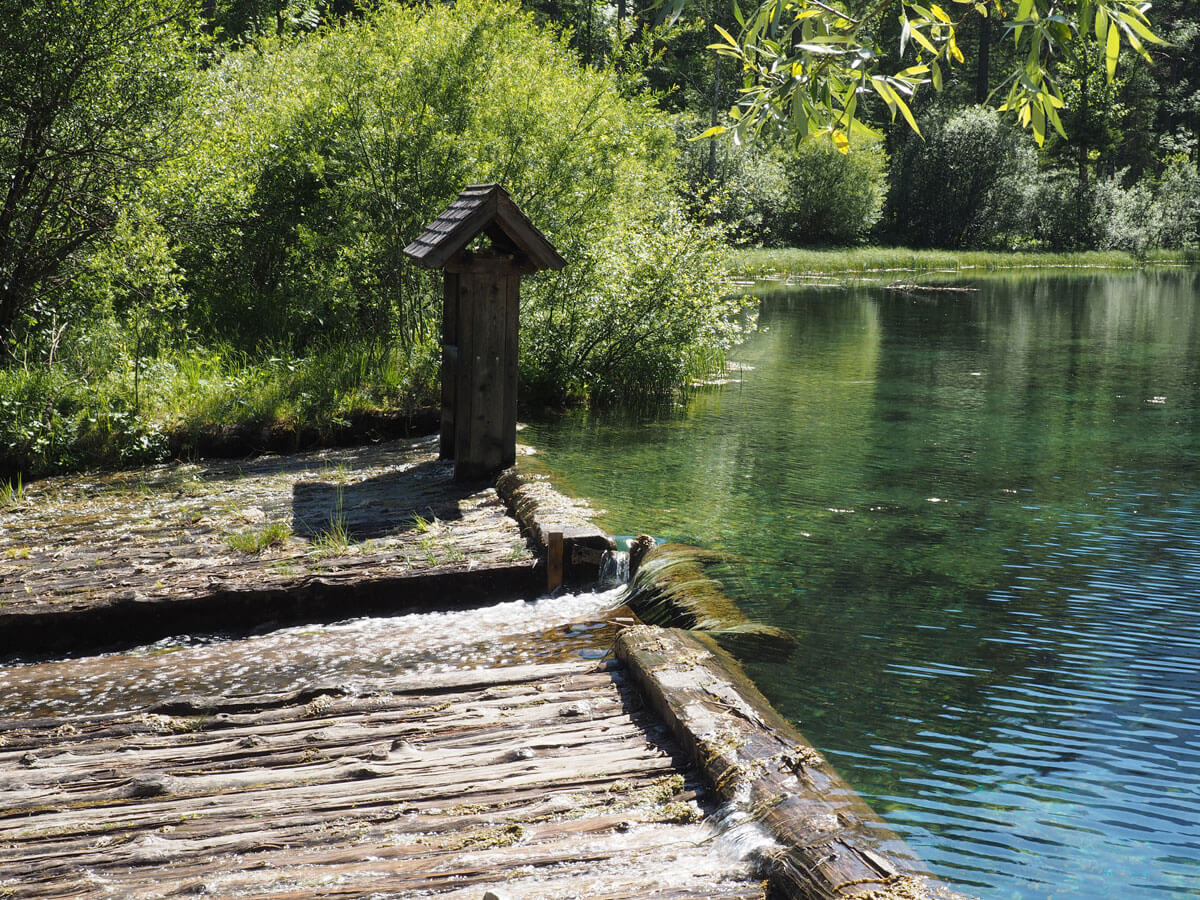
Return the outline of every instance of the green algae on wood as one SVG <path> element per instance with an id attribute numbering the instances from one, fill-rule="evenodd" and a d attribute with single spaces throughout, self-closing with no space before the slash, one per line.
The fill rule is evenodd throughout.
<path id="1" fill-rule="evenodd" d="M 718 554 L 681 544 L 663 544 L 650 549 L 642 558 L 632 579 L 625 603 L 647 624 L 695 630 L 737 639 L 752 640 L 763 650 L 791 651 L 795 640 L 781 629 L 755 622 L 748 618 L 726 594 L 720 584 L 706 573 L 706 566 L 720 559 Z"/>

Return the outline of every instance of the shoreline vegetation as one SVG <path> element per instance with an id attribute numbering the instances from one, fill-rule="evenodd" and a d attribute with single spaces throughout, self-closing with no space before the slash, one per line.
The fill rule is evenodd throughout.
<path id="1" fill-rule="evenodd" d="M 592 6 L 519 4 L 518 0 L 462 0 L 450 6 L 379 0 L 355 4 L 315 0 L 280 8 L 223 0 L 198 6 L 173 0 L 94 0 L 84 5 L 34 0 L 0 13 L 0 44 L 14 51 L 0 81 L 13 101 L 0 109 L 0 220 L 0 486 L 56 473 L 141 466 L 171 459 L 295 450 L 409 434 L 439 405 L 441 280 L 411 263 L 402 250 L 470 184 L 500 183 L 570 265 L 527 278 L 522 286 L 519 380 L 528 408 L 667 403 L 724 368 L 729 351 L 754 330 L 756 298 L 729 285 L 749 277 L 862 277 L 879 271 L 939 271 L 1085 265 L 1115 270 L 1196 260 L 1155 249 L 1200 247 L 1200 187 L 1187 52 L 1137 81 L 1092 91 L 1088 68 L 1060 72 L 1064 84 L 1083 85 L 1105 124 L 1070 121 L 1039 150 L 1009 119 L 973 99 L 978 79 L 946 75 L 945 91 L 898 122 L 892 104 L 866 100 L 852 117 L 879 133 L 795 141 L 764 133 L 752 141 L 696 141 L 745 96 L 710 45 L 713 29 L 736 27 L 695 8 L 673 26 L 656 27 L 639 7 L 593 21 Z M 732 251 L 730 246 L 853 246 L 839 251 Z M 972 246 L 1050 250 L 1036 254 L 974 253 Z M 945 248 L 944 252 L 865 248 L 864 243 Z M 995 45 L 995 74 L 1010 63 Z"/>
<path id="2" fill-rule="evenodd" d="M 38 422 L 27 423 L 30 439 L 24 453 L 9 452 L 0 462 L 0 489 L 47 475 L 94 469 L 114 470 L 172 459 L 250 456 L 268 452 L 292 452 L 407 436 L 435 427 L 439 394 L 437 360 L 428 347 L 412 355 L 395 348 L 380 354 L 370 349 L 332 348 L 305 356 L 283 350 L 263 361 L 219 346 L 161 355 L 140 374 L 136 409 L 114 402 L 132 387 L 111 376 L 99 385 L 65 378 L 51 369 L 2 372 L 4 407 L 29 392 L 66 399 L 71 417 L 57 416 L 49 428 Z M 1061 269 L 1111 271 L 1196 265 L 1200 259 L 1195 251 L 1153 251 L 1140 258 L 1120 250 L 1061 253 L 914 250 L 905 248 L 857 247 L 840 249 L 773 248 L 729 249 L 724 261 L 732 281 L 801 281 L 811 278 L 861 279 L 904 273 L 950 275 Z M 18 491 L 0 492 L 0 505 L 19 502 Z"/>
<path id="3" fill-rule="evenodd" d="M 735 278 L 768 280 L 785 277 L 876 275 L 893 272 L 955 272 L 970 273 L 1035 269 L 1071 269 L 1132 270 L 1162 266 L 1186 266 L 1200 264 L 1200 253 L 1194 250 L 1151 250 L 1140 256 L 1123 251 L 1038 252 L 917 250 L 900 247 L 865 246 L 838 249 L 778 248 L 736 248 L 729 251 L 725 262 Z"/>

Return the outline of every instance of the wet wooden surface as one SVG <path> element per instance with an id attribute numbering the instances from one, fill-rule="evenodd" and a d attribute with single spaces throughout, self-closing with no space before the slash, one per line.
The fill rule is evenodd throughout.
<path id="1" fill-rule="evenodd" d="M 583 661 L 409 676 L 361 685 L 352 692 L 319 685 L 281 696 L 176 698 L 155 708 L 129 714 L 1 722 L 0 731 L 0 896 L 39 898 L 206 896 L 307 897 L 482 897 L 489 888 L 503 898 L 640 897 L 765 898 L 764 887 L 722 842 L 709 796 L 661 724 L 643 706 L 620 664 Z"/>
<path id="2" fill-rule="evenodd" d="M 786 897 L 932 898 L 954 896 L 926 878 L 877 819 L 712 646 L 671 631 L 638 627 L 617 640 L 619 660 L 573 659 L 504 667 L 501 646 L 485 663 L 460 661 L 436 672 L 388 664 L 381 679 L 322 684 L 306 669 L 286 694 L 238 695 L 222 680 L 215 696 L 189 697 L 164 686 L 149 709 L 92 715 L 84 691 L 64 717 L 0 719 L 0 897 L 152 897 L 175 896 L 358 897 L 528 897 L 766 897 L 755 864 Z M 585 510 L 533 477 L 511 472 L 492 484 L 459 485 L 430 438 L 247 462 L 163 467 L 110 476 L 52 479 L 29 486 L 19 504 L 0 510 L 0 650 L 20 649 L 38 621 L 76 645 L 100 623 L 179 634 L 189 608 L 201 624 L 361 614 L 454 606 L 473 589 L 479 603 L 511 598 L 520 583 L 532 589 L 535 558 L 508 507 L 516 509 L 537 547 L 551 530 L 608 546 Z M 212 651 L 238 670 L 268 662 L 232 641 Z M 238 537 L 261 532 L 281 525 L 279 542 L 255 552 L 236 549 Z M 59 667 L 45 662 L 14 665 L 14 685 Z M 415 626 L 399 640 L 420 645 L 430 628 Z"/>
<path id="3" fill-rule="evenodd" d="M 170 465 L 110 475 L 56 477 L 27 485 L 21 502 L 0 509 L 0 652 L 21 651 L 50 638 L 58 625 L 36 632 L 32 625 L 58 617 L 62 629 L 83 622 L 124 621 L 124 628 L 155 625 L 162 634 L 220 624 L 224 610 L 232 621 L 258 610 L 260 617 L 317 616 L 325 606 L 336 614 L 344 604 L 362 603 L 361 613 L 429 601 L 447 603 L 457 590 L 478 601 L 507 592 L 536 590 L 535 557 L 491 482 L 464 485 L 453 482 L 453 463 L 436 459 L 436 437 L 249 461 Z M 172 629 L 171 607 L 193 618 Z M 260 549 L 240 549 L 272 534 L 276 541 Z"/>

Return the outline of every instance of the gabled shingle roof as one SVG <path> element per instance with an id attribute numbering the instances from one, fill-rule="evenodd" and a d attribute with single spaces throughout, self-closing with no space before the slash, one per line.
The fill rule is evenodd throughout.
<path id="1" fill-rule="evenodd" d="M 497 183 L 467 186 L 454 202 L 433 222 L 428 225 L 423 233 L 404 248 L 404 252 L 418 264 L 428 268 L 441 268 L 453 256 L 466 247 L 481 233 L 486 232 L 498 249 L 509 250 L 522 256 L 534 270 L 563 268 L 567 263 L 545 237 L 522 212 L 504 188 Z"/>

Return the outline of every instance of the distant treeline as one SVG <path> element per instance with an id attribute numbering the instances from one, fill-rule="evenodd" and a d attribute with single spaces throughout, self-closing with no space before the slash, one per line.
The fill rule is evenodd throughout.
<path id="1" fill-rule="evenodd" d="M 714 367 L 753 323 L 745 304 L 722 288 L 725 244 L 829 246 L 870 240 L 933 247 L 1153 249 L 1196 245 L 1200 195 L 1196 166 L 1200 84 L 1196 5 L 1175 0 L 1154 11 L 1173 47 L 1156 52 L 1154 67 L 1132 58 L 1109 85 L 1097 59 L 1062 59 L 1068 139 L 1052 136 L 1041 150 L 1000 115 L 977 105 L 1008 52 L 1001 35 L 963 26 L 969 61 L 950 74 L 942 95 L 913 99 L 922 138 L 864 100 L 864 115 L 886 138 L 844 154 L 817 141 L 789 151 L 767 139 L 748 145 L 692 140 L 737 101 L 738 75 L 707 48 L 718 25 L 735 29 L 731 7 L 711 0 L 670 4 L 464 0 L 453 5 L 301 0 L 33 0 L 0 5 L 0 471 L 38 472 L 163 458 L 171 435 L 224 428 L 334 430 L 359 416 L 418 409 L 437 398 L 440 280 L 409 265 L 400 250 L 470 182 L 501 181 L 571 264 L 528 280 L 522 292 L 522 396 L 540 403 L 668 398 Z"/>

